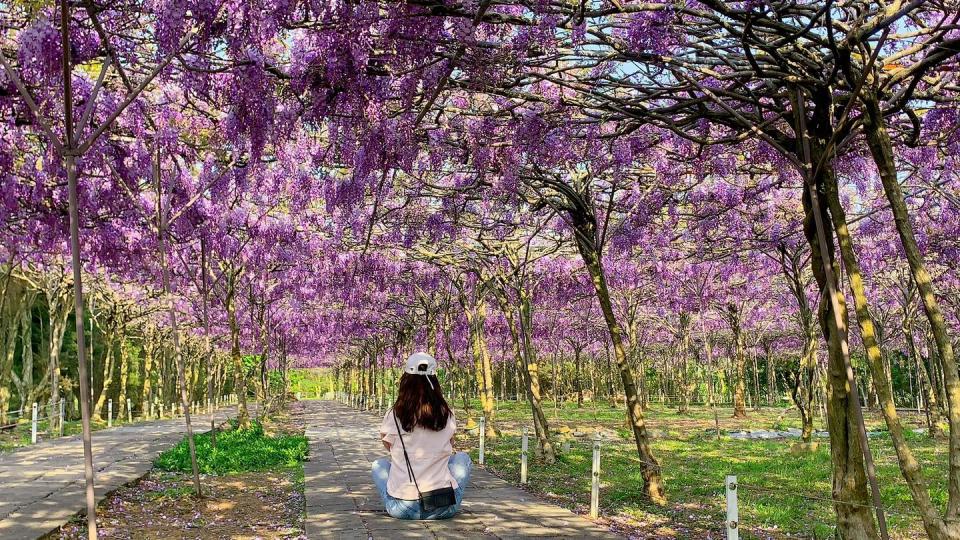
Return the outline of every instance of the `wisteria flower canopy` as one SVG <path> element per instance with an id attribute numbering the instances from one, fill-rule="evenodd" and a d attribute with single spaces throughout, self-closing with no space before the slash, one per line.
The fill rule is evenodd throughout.
<path id="1" fill-rule="evenodd" d="M 80 388 L 86 397 L 83 285 L 152 307 L 143 317 L 150 328 L 167 330 L 180 349 L 261 358 L 264 366 L 348 366 L 362 358 L 381 368 L 399 366 L 415 348 L 428 350 L 440 368 L 476 369 L 480 387 L 499 361 L 536 366 L 538 357 L 610 350 L 626 399 L 646 496 L 661 504 L 667 495 L 645 425 L 635 374 L 656 347 L 685 351 L 671 370 L 686 378 L 693 348 L 724 345 L 737 363 L 751 350 L 775 347 L 798 357 L 798 408 L 810 413 L 801 382 L 823 362 L 833 388 L 847 388 L 850 351 L 864 359 L 875 388 L 888 388 L 884 350 L 912 350 L 913 335 L 930 334 L 923 351 L 943 380 L 950 458 L 945 505 L 934 505 L 904 435 L 892 395 L 878 397 L 911 495 L 931 538 L 955 538 L 960 510 L 960 388 L 953 348 L 960 325 L 960 196 L 957 88 L 960 12 L 951 2 L 500 1 L 96 0 L 87 2 L 19 1 L 0 5 L 0 227 L 2 267 L 25 279 L 61 273 L 60 290 L 75 293 Z M 854 406 L 858 394 L 841 391 L 828 408 L 839 525 L 850 539 L 880 535 L 868 505 L 870 456 Z M 550 431 L 530 396 L 539 434 Z"/>

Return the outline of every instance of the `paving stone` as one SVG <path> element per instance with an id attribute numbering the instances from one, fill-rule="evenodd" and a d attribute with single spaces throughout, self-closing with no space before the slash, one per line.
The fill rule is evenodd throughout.
<path id="1" fill-rule="evenodd" d="M 0 455 L 0 525 L 0 539 L 35 539 L 55 529 L 86 508 L 82 443 L 78 435 L 46 440 L 34 445 Z M 92 433 L 93 443 L 96 494 L 98 501 L 112 491 L 143 476 L 150 470 L 153 460 L 159 452 L 177 443 L 185 434 L 186 428 L 182 418 L 120 426 Z M 203 426 L 209 426 L 211 417 L 207 415 L 194 415 L 195 430 L 203 432 Z M 216 421 L 223 421 L 233 414 L 233 407 L 216 412 Z"/>
<path id="2" fill-rule="evenodd" d="M 331 401 L 306 401 L 301 410 L 311 450 L 311 460 L 305 466 L 306 530 L 308 538 L 373 539 L 437 538 L 442 539 L 565 538 L 623 538 L 573 513 L 545 502 L 475 466 L 460 514 L 449 520 L 437 521 L 412 521 L 396 520 L 386 514 L 370 477 L 371 462 L 386 454 L 379 440 L 378 431 L 381 416 L 361 413 L 347 406 Z M 330 507 L 347 506 L 343 501 L 352 501 L 357 511 L 337 516 L 330 515 Z"/>

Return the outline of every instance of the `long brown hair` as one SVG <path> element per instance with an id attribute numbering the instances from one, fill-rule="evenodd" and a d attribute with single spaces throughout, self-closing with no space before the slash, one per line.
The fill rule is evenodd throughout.
<path id="1" fill-rule="evenodd" d="M 393 408 L 396 417 L 405 432 L 409 432 L 418 426 L 435 431 L 441 431 L 445 427 L 452 412 L 441 392 L 439 380 L 433 375 L 415 375 L 404 373 L 401 377 L 398 389 L 397 400 Z"/>

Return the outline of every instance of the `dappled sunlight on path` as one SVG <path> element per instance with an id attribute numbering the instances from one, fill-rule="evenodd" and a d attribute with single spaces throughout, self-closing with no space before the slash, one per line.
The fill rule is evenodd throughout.
<path id="1" fill-rule="evenodd" d="M 79 435 L 51 440 L 0 455 L 0 538 L 6 540 L 38 538 L 68 521 L 74 514 L 85 509 L 83 454 Z M 176 443 L 185 435 L 186 427 L 182 418 L 132 424 L 93 432 L 93 449 L 96 490 L 98 501 L 114 490 L 143 476 L 152 468 L 153 459 L 162 451 Z M 204 431 L 212 419 L 208 414 L 193 415 L 194 430 Z M 234 415 L 235 407 L 223 408 L 215 414 L 216 421 L 221 422 Z"/>
<path id="2" fill-rule="evenodd" d="M 372 483 L 370 471 L 372 461 L 385 454 L 376 433 L 380 418 L 359 412 L 333 401 L 304 401 L 303 420 L 310 443 L 310 461 L 305 464 L 305 492 L 307 509 L 306 532 L 310 538 L 362 539 L 433 538 L 482 538 L 495 539 L 518 538 L 620 538 L 601 527 L 562 508 L 548 504 L 475 466 L 470 485 L 467 489 L 462 512 L 453 519 L 444 521 L 403 521 L 388 517 Z"/>

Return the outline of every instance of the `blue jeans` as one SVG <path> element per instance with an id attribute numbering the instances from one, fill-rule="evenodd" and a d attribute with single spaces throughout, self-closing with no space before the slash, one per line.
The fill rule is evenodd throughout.
<path id="1" fill-rule="evenodd" d="M 447 519 L 452 518 L 460 509 L 465 489 L 469 482 L 472 470 L 472 463 L 469 455 L 464 452 L 459 452 L 449 457 L 448 468 L 459 486 L 455 490 L 456 505 L 440 508 L 428 513 L 421 512 L 419 501 L 396 499 L 387 493 L 387 481 L 391 466 L 391 460 L 387 457 L 375 460 L 372 464 L 372 475 L 374 483 L 384 503 L 387 513 L 394 518 L 408 520 L 424 520 Z"/>

